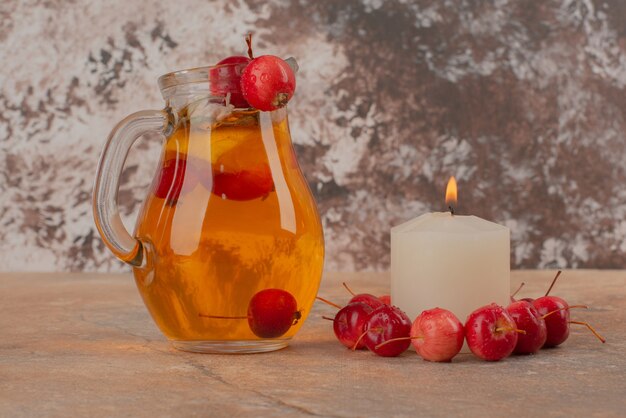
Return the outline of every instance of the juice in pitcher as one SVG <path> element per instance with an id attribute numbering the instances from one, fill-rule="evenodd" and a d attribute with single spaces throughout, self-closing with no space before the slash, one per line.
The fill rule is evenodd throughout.
<path id="1" fill-rule="evenodd" d="M 136 235 L 140 240 L 153 243 L 153 250 L 159 260 L 152 276 L 137 268 L 135 274 L 139 290 L 154 319 L 164 333 L 177 344 L 187 340 L 245 340 L 257 338 L 252 332 L 245 317 L 252 296 L 263 289 L 273 288 L 284 289 L 294 296 L 303 315 L 307 315 L 317 292 L 323 256 L 321 227 L 306 183 L 299 170 L 291 144 L 286 112 L 280 109 L 272 114 L 255 111 L 235 111 L 217 123 L 191 112 L 167 141 L 155 181 L 140 216 Z M 301 320 L 282 337 L 287 339 L 298 330 Z"/>
<path id="2" fill-rule="evenodd" d="M 171 73 L 159 78 L 159 84 L 167 106 L 163 111 L 140 111 L 123 120 L 113 131 L 102 154 L 94 189 L 94 213 L 98 229 L 107 245 L 116 256 L 132 266 L 138 289 L 152 317 L 165 336 L 179 349 L 200 352 L 264 352 L 284 347 L 306 319 L 317 293 L 321 277 L 324 252 L 322 228 L 313 198 L 296 160 L 289 131 L 286 104 L 296 85 L 289 65 L 276 57 L 230 57 L 215 67 L 205 67 Z M 134 140 L 147 132 L 160 132 L 165 140 L 160 161 L 132 235 L 125 231 L 117 210 L 116 196 L 124 160 Z M 243 82 L 248 69 L 248 97 Z"/>

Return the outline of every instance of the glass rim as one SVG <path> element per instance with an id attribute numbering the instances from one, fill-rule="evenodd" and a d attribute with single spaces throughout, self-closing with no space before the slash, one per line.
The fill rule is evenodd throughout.
<path id="1" fill-rule="evenodd" d="M 204 66 L 170 72 L 163 75 L 158 78 L 159 89 L 163 91 L 172 87 L 187 84 L 204 82 L 208 83 L 210 82 L 209 73 L 212 69 L 233 67 L 246 65 L 248 63 L 226 63 L 228 64 L 223 64 L 208 66 Z"/>

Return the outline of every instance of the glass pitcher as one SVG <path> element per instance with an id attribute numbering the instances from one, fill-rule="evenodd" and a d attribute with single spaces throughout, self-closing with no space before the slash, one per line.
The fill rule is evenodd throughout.
<path id="1" fill-rule="evenodd" d="M 137 287 L 152 317 L 165 336 L 179 349 L 198 352 L 263 352 L 283 348 L 304 322 L 317 294 L 322 272 L 324 250 L 322 229 L 314 200 L 298 165 L 291 141 L 286 108 L 268 112 L 233 107 L 229 93 L 221 94 L 224 81 L 214 75 L 241 72 L 240 63 L 206 67 L 170 73 L 159 78 L 159 86 L 165 101 L 165 110 L 140 111 L 129 116 L 114 128 L 107 141 L 98 166 L 93 199 L 96 225 L 105 243 L 118 258 L 132 266 Z M 165 141 L 154 179 L 145 199 L 133 235 L 129 234 L 122 223 L 117 206 L 119 180 L 128 151 L 137 138 L 149 132 L 159 132 Z M 256 335 L 251 328 L 248 308 L 254 295 L 265 289 L 281 289 L 292 295 L 297 303 L 298 315 L 285 333 L 272 339 Z"/>

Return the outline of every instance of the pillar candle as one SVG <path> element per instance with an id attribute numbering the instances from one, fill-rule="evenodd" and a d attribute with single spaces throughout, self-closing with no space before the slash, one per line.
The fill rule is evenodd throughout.
<path id="1" fill-rule="evenodd" d="M 504 226 L 473 216 L 460 216 L 449 212 L 427 213 L 391 229 L 391 296 L 392 304 L 405 311 L 413 321 L 424 310 L 438 307 L 452 311 L 463 324 L 472 311 L 482 306 L 493 302 L 505 306 L 509 304 L 510 286 L 510 230 Z"/>

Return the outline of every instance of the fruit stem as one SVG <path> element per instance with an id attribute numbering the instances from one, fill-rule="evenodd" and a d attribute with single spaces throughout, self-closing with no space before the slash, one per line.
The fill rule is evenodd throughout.
<path id="1" fill-rule="evenodd" d="M 248 317 L 246 316 L 237 316 L 233 317 L 229 316 L 223 316 L 211 315 L 201 314 L 200 312 L 199 317 L 205 318 L 220 319 L 248 319 Z"/>
<path id="2" fill-rule="evenodd" d="M 251 60 L 254 59 L 252 49 L 252 33 L 248 33 L 245 37 L 245 41 L 247 45 L 248 48 L 247 53 L 249 57 Z"/>
<path id="3" fill-rule="evenodd" d="M 594 328 L 589 324 L 585 322 L 575 321 L 569 321 L 570 324 L 574 324 L 583 325 L 587 327 L 602 343 L 605 343 L 606 341 L 600 334 L 596 332 Z"/>
<path id="4" fill-rule="evenodd" d="M 331 318 L 326 316 L 322 316 L 322 319 L 329 320 L 334 322 L 335 320 L 335 318 Z"/>
<path id="5" fill-rule="evenodd" d="M 353 296 L 355 296 L 355 293 L 350 289 L 346 283 L 347 282 L 344 282 L 342 283 L 345 289 Z"/>
<path id="6" fill-rule="evenodd" d="M 562 272 L 563 271 L 559 270 L 553 280 L 549 288 L 544 296 L 548 296 L 550 292 L 555 284 L 559 276 L 560 276 Z"/>
<path id="7" fill-rule="evenodd" d="M 352 351 L 356 351 L 357 348 L 360 342 L 363 338 L 369 331 L 368 329 L 361 334 L 351 349 Z"/>
<path id="8" fill-rule="evenodd" d="M 514 328 L 506 327 L 502 327 L 500 328 L 496 328 L 495 330 L 496 332 L 509 331 L 513 331 L 520 334 L 526 334 L 526 331 L 524 330 Z"/>
<path id="9" fill-rule="evenodd" d="M 511 296 L 511 298 L 515 297 L 515 295 L 526 285 L 524 284 L 526 283 L 522 282 L 517 289 Z"/>
<path id="10" fill-rule="evenodd" d="M 302 317 L 302 311 L 300 310 L 294 312 L 292 320 L 292 326 L 296 325 Z"/>
<path id="11" fill-rule="evenodd" d="M 321 297 L 318 296 L 315 298 L 325 303 L 338 309 L 342 309 L 342 307 Z"/>
<path id="12" fill-rule="evenodd" d="M 557 309 L 549 312 L 542 316 L 541 318 L 544 319 L 549 316 L 555 313 L 563 310 L 567 310 L 575 308 L 581 308 L 588 309 L 588 306 L 584 305 L 573 305 L 566 307 Z"/>
<path id="13" fill-rule="evenodd" d="M 413 337 L 400 337 L 387 340 L 375 346 L 375 349 L 378 349 L 386 344 L 398 341 L 412 340 L 417 339 L 421 339 L 425 337 L 421 336 L 415 336 Z"/>

